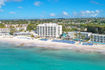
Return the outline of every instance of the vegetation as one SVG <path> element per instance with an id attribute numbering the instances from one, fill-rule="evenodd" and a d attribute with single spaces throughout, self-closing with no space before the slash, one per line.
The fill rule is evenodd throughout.
<path id="1" fill-rule="evenodd" d="M 16 29 L 14 28 L 10 28 L 10 35 L 14 35 L 12 34 L 16 32 Z"/>
<path id="2" fill-rule="evenodd" d="M 85 30 L 86 28 L 88 33 L 89 32 L 97 33 L 101 34 L 105 34 L 105 18 L 73 18 L 67 19 L 63 18 L 59 18 L 57 19 L 38 19 L 24 20 L 1 20 L 2 23 L 4 23 L 4 24 L 0 24 L 0 28 L 4 28 L 5 26 L 3 25 L 6 24 L 29 24 L 27 28 L 28 31 L 35 30 L 37 25 L 41 23 L 50 23 L 50 22 L 54 23 L 58 23 L 58 24 L 63 26 L 63 32 L 75 31 L 87 31 Z"/>
<path id="3" fill-rule="evenodd" d="M 27 28 L 28 31 L 35 30 L 36 30 L 37 24 L 29 24 Z"/>
<path id="4" fill-rule="evenodd" d="M 5 25 L 4 24 L 0 24 L 0 28 L 5 28 Z"/>
<path id="5" fill-rule="evenodd" d="M 34 38 L 34 35 L 32 33 L 31 37 Z"/>

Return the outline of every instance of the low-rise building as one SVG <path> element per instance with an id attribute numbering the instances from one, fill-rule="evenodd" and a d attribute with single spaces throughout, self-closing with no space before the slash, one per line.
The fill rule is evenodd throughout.
<path id="1" fill-rule="evenodd" d="M 10 29 L 8 28 L 0 28 L 0 33 L 3 32 L 10 32 Z"/>
<path id="2" fill-rule="evenodd" d="M 86 40 L 86 38 L 90 38 L 90 37 L 92 33 L 90 32 L 83 32 L 76 31 L 72 32 L 68 32 L 68 36 L 72 39 L 79 38 L 81 39 L 83 36 Z"/>
<path id="3" fill-rule="evenodd" d="M 90 32 L 80 32 L 80 39 L 82 35 L 83 36 L 86 38 L 91 38 L 89 37 L 93 34 Z M 79 32 L 78 31 L 78 33 L 79 33 Z"/>
<path id="4" fill-rule="evenodd" d="M 90 39 L 90 41 L 100 43 L 105 43 L 105 35 L 103 34 L 94 34 L 90 32 L 81 32 L 75 31 L 73 32 L 68 32 L 69 37 L 72 39 L 76 39 L 77 38 L 82 39 L 82 36 L 84 36 L 84 39 Z"/>
<path id="5" fill-rule="evenodd" d="M 9 36 L 10 34 L 10 29 L 8 28 L 0 28 L 0 36 Z"/>
<path id="6" fill-rule="evenodd" d="M 105 35 L 101 34 L 92 34 L 91 39 L 91 41 L 96 42 L 105 43 Z"/>
<path id="7" fill-rule="evenodd" d="M 32 34 L 28 32 L 16 32 L 12 34 L 15 36 L 30 36 Z"/>
<path id="8" fill-rule="evenodd" d="M 17 27 L 16 30 L 19 31 L 26 31 L 27 29 L 27 27 Z"/>
<path id="9" fill-rule="evenodd" d="M 76 37 L 76 33 L 78 32 L 73 31 L 75 32 L 68 32 L 68 37 L 69 35 L 70 39 L 75 39 Z"/>
<path id="10" fill-rule="evenodd" d="M 15 31 L 26 31 L 27 29 L 28 24 L 5 24 L 6 29 L 7 28 L 11 28 L 11 27 L 15 29 L 17 30 Z"/>
<path id="11" fill-rule="evenodd" d="M 12 36 L 29 36 L 33 35 L 35 37 L 39 36 L 34 32 L 16 32 L 12 34 L 14 35 Z"/>

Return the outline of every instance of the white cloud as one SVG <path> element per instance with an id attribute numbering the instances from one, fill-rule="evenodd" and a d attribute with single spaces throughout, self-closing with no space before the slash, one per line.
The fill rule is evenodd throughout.
<path id="1" fill-rule="evenodd" d="M 81 16 L 90 17 L 95 17 L 99 15 L 101 11 L 99 10 L 94 10 L 96 11 L 91 10 L 93 11 L 87 10 L 86 11 L 82 11 L 80 12 Z"/>
<path id="2" fill-rule="evenodd" d="M 23 0 L 13 0 L 16 1 L 21 2 Z"/>
<path id="3" fill-rule="evenodd" d="M 69 14 L 65 11 L 63 11 L 63 15 L 68 16 Z"/>
<path id="4" fill-rule="evenodd" d="M 0 8 L 3 8 L 1 7 L 5 5 L 5 2 L 10 2 L 8 1 L 17 2 L 21 2 L 23 0 L 0 0 Z"/>
<path id="5" fill-rule="evenodd" d="M 17 13 L 12 11 L 10 12 L 8 13 L 10 14 L 15 14 Z"/>
<path id="6" fill-rule="evenodd" d="M 91 11 L 91 13 L 95 13 L 95 11 Z"/>
<path id="7" fill-rule="evenodd" d="M 100 13 L 100 11 L 98 10 L 94 11 L 97 13 Z"/>
<path id="8" fill-rule="evenodd" d="M 93 0 L 89 1 L 93 4 L 100 5 L 105 5 L 103 4 L 102 4 L 96 1 Z"/>
<path id="9" fill-rule="evenodd" d="M 1 9 L 0 8 L 0 12 L 3 12 L 5 10 Z"/>
<path id="10" fill-rule="evenodd" d="M 89 14 L 93 12 L 91 11 L 87 10 L 85 11 L 81 11 L 82 14 Z"/>
<path id="11" fill-rule="evenodd" d="M 54 17 L 55 15 L 56 17 L 55 13 L 51 13 L 50 16 Z"/>
<path id="12" fill-rule="evenodd" d="M 24 7 L 19 6 L 18 8 L 20 8 L 20 9 Z"/>
<path id="13" fill-rule="evenodd" d="M 90 14 L 92 12 L 88 10 L 86 11 L 85 12 L 85 13 Z"/>
<path id="14" fill-rule="evenodd" d="M 0 0 L 0 8 L 5 5 L 5 0 Z"/>
<path id="15" fill-rule="evenodd" d="M 94 17 L 98 16 L 98 14 L 91 14 L 92 17 Z"/>
<path id="16" fill-rule="evenodd" d="M 100 11 L 99 10 L 93 11 L 88 10 L 84 11 L 81 11 L 82 14 L 89 14 L 100 13 Z"/>
<path id="17" fill-rule="evenodd" d="M 5 0 L 6 2 L 11 1 L 17 2 L 21 2 L 23 0 Z"/>
<path id="18" fill-rule="evenodd" d="M 36 6 L 40 6 L 41 2 L 39 1 L 37 1 L 33 4 Z"/>
<path id="19" fill-rule="evenodd" d="M 50 3 L 50 1 L 53 2 L 58 2 L 60 0 L 48 0 Z"/>

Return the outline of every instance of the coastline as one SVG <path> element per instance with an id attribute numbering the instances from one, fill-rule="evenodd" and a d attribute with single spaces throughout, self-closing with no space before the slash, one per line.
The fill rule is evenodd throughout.
<path id="1" fill-rule="evenodd" d="M 36 47 L 45 48 L 58 49 L 62 49 L 73 50 L 81 52 L 87 52 L 91 53 L 92 52 L 96 52 L 100 53 L 105 54 L 105 45 L 95 45 L 91 46 L 87 45 L 75 44 L 61 43 L 48 41 L 43 41 L 36 39 L 31 39 L 33 40 L 29 39 L 31 40 L 25 39 L 19 39 L 14 37 L 12 38 L 6 38 L 0 37 L 0 42 L 3 42 L 17 45 L 18 47 L 21 46 L 29 46 Z"/>

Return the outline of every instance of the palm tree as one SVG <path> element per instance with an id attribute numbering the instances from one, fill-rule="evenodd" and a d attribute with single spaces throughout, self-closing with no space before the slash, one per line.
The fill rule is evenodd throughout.
<path id="1" fill-rule="evenodd" d="M 90 39 L 92 42 L 93 37 L 91 34 Z"/>
<path id="2" fill-rule="evenodd" d="M 85 36 L 81 34 L 81 39 L 84 40 L 85 40 Z"/>

